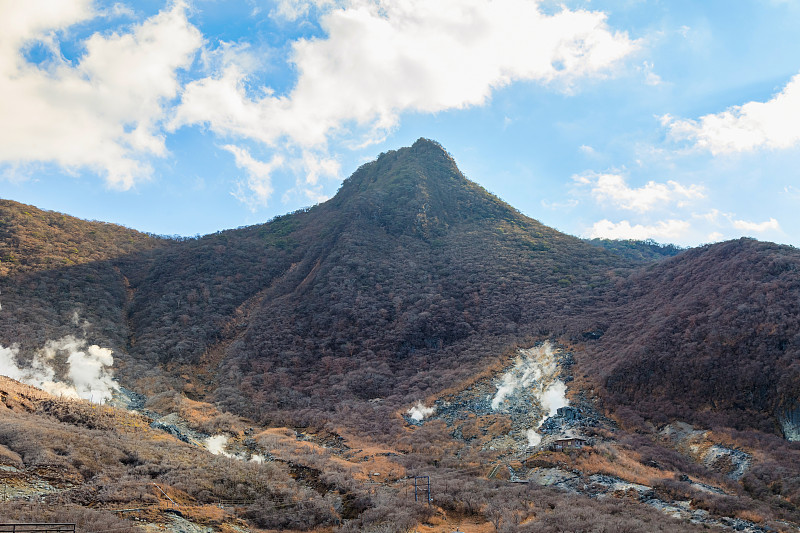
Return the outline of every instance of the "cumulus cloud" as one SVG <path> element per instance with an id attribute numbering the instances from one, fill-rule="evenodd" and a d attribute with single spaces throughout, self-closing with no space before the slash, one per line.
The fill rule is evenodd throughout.
<path id="1" fill-rule="evenodd" d="M 721 230 L 730 235 L 741 235 L 743 231 L 750 234 L 757 233 L 764 233 L 770 231 L 780 231 L 781 227 L 777 219 L 771 217 L 767 221 L 756 222 L 740 219 L 733 213 L 722 212 L 717 209 L 711 209 L 708 213 L 693 214 L 694 218 L 707 224 L 715 229 L 712 233 L 708 235 L 708 239 L 714 241 L 722 239 L 723 235 L 720 231 Z M 735 232 L 730 230 L 740 230 Z"/>
<path id="2" fill-rule="evenodd" d="M 301 161 L 306 177 L 306 183 L 310 185 L 316 185 L 321 177 L 334 177 L 338 175 L 340 171 L 340 163 L 334 158 L 322 156 L 305 150 L 302 155 Z"/>
<path id="3" fill-rule="evenodd" d="M 299 75 L 295 86 L 287 95 L 276 95 L 266 87 L 254 95 L 247 88 L 247 71 L 234 64 L 211 76 L 191 82 L 186 87 L 171 127 L 204 123 L 217 134 L 253 139 L 272 147 L 283 141 L 306 148 L 325 146 L 334 136 L 357 136 L 362 144 L 380 141 L 397 125 L 402 111 L 435 112 L 484 104 L 496 89 L 520 80 L 559 84 L 566 88 L 578 78 L 602 75 L 638 46 L 626 34 L 610 30 L 603 12 L 564 9 L 552 15 L 542 13 L 537 3 L 525 0 L 443 0 L 437 3 L 424 0 L 351 0 L 343 7 L 331 8 L 319 18 L 327 38 L 300 39 L 293 44 L 292 59 Z M 310 2 L 305 2 L 295 10 L 283 9 L 283 1 L 278 9 L 290 18 L 306 11 Z"/>
<path id="4" fill-rule="evenodd" d="M 617 174 L 589 172 L 573 177 L 573 180 L 582 185 L 590 186 L 594 198 L 601 202 L 608 202 L 617 207 L 642 213 L 649 211 L 653 208 L 676 204 L 681 208 L 686 201 L 702 198 L 706 195 L 702 186 L 692 184 L 685 186 L 677 182 L 670 180 L 665 183 L 650 181 L 640 188 L 631 188 L 626 182 L 624 177 Z"/>
<path id="5" fill-rule="evenodd" d="M 291 197 L 301 197 L 315 204 L 328 200 L 329 196 L 323 192 L 323 188 L 320 178 L 335 179 L 339 177 L 341 168 L 340 162 L 336 158 L 317 151 L 303 150 L 299 155 L 295 154 L 289 157 L 289 164 L 294 174 L 298 176 L 296 186 L 286 192 L 283 196 L 283 201 L 288 202 Z"/>
<path id="6" fill-rule="evenodd" d="M 651 239 L 663 239 L 669 241 L 678 241 L 690 230 L 690 225 L 687 221 L 672 219 L 658 222 L 652 225 L 632 224 L 626 220 L 615 223 L 606 219 L 595 222 L 590 231 L 589 238 L 626 239 L 642 240 Z"/>
<path id="7" fill-rule="evenodd" d="M 277 5 L 272 12 L 273 16 L 292 21 L 296 20 L 308 14 L 313 7 L 320 8 L 330 7 L 336 3 L 334 0 L 278 0 Z"/>
<path id="8" fill-rule="evenodd" d="M 404 112 L 433 113 L 485 104 L 495 90 L 518 81 L 529 81 L 569 92 L 581 79 L 608 76 L 618 63 L 638 48 L 638 42 L 609 27 L 604 12 L 565 8 L 544 12 L 536 0 L 323 0 L 277 1 L 271 15 L 286 20 L 317 16 L 324 36 L 298 39 L 291 44 L 290 59 L 297 78 L 291 88 L 279 94 L 259 79 L 268 72 L 267 58 L 244 42 L 204 43 L 202 33 L 188 20 L 189 8 L 184 0 L 174 0 L 160 13 L 133 24 L 121 23 L 136 14 L 121 3 L 102 10 L 92 0 L 11 2 L 0 23 L 0 93 L 6 103 L 0 116 L 0 163 L 13 170 L 35 162 L 53 163 L 67 170 L 91 170 L 104 177 L 109 185 L 123 190 L 150 176 L 152 159 L 167 156 L 166 137 L 181 127 L 201 125 L 220 138 L 245 174 L 235 195 L 252 208 L 264 205 L 272 193 L 271 173 L 278 169 L 303 174 L 296 190 L 314 200 L 322 197 L 319 179 L 340 174 L 331 146 L 352 150 L 380 141 L 397 127 Z M 74 26 L 85 25 L 104 17 L 116 24 L 75 43 L 70 36 Z M 267 161 L 259 161 L 243 146 L 245 141 L 259 143 L 261 152 L 270 151 Z M 62 42 L 79 51 L 77 57 L 68 59 L 61 52 Z M 31 46 L 42 51 L 43 60 L 29 61 Z"/>
<path id="9" fill-rule="evenodd" d="M 162 124 L 171 99 L 179 92 L 178 70 L 189 67 L 202 42 L 201 33 L 187 21 L 185 3 L 179 2 L 141 23 L 118 32 L 96 33 L 81 43 L 85 53 L 73 63 L 61 55 L 59 36 L 73 25 L 90 20 L 100 14 L 93 11 L 91 0 L 32 0 L 9 3 L 0 22 L 0 93 L 5 103 L 0 119 L 0 163 L 18 165 L 33 162 L 53 162 L 65 168 L 89 168 L 103 175 L 111 186 L 125 190 L 150 173 L 147 157 L 166 155 L 166 148 Z M 46 61 L 34 63 L 25 60 L 25 50 L 35 44 L 48 51 Z"/>
<path id="10" fill-rule="evenodd" d="M 751 151 L 764 148 L 771 149 L 784 149 L 794 147 L 800 144 L 800 129 L 796 126 L 800 120 L 800 74 L 794 76 L 780 92 L 766 102 L 751 101 L 742 105 L 732 107 L 720 113 L 705 115 L 696 120 L 677 119 L 668 115 L 662 116 L 662 123 L 667 127 L 674 138 L 693 141 L 698 147 L 709 150 L 713 155 Z"/>
<path id="11" fill-rule="evenodd" d="M 235 145 L 226 145 L 222 147 L 233 154 L 237 167 L 244 170 L 248 176 L 244 182 L 240 182 L 238 190 L 233 193 L 236 198 L 254 210 L 260 206 L 265 206 L 273 191 L 271 180 L 271 175 L 273 171 L 283 165 L 283 160 L 282 156 L 276 156 L 268 163 L 257 160 L 245 149 Z"/>
<path id="12" fill-rule="evenodd" d="M 780 226 L 778 222 L 775 218 L 770 218 L 769 220 L 759 223 L 742 220 L 735 220 L 731 222 L 736 229 L 753 232 L 762 233 L 771 230 L 779 230 Z"/>

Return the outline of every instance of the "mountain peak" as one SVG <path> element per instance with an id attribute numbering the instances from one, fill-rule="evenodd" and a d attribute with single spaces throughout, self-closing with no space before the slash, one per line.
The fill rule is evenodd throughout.
<path id="1" fill-rule="evenodd" d="M 422 137 L 421 137 L 415 141 L 409 149 L 413 154 L 430 154 L 428 155 L 437 154 L 443 156 L 452 162 L 453 160 L 449 153 L 440 143 L 434 140 Z"/>
<path id="2" fill-rule="evenodd" d="M 514 216 L 521 216 L 515 210 L 463 175 L 450 155 L 440 143 L 421 137 L 411 146 L 383 153 L 374 161 L 361 166 L 350 178 L 346 179 L 338 193 L 331 203 L 337 207 L 351 206 L 364 216 L 384 227 L 391 233 L 411 234 L 425 238 L 432 237 L 444 231 L 451 225 L 461 221 Z"/>

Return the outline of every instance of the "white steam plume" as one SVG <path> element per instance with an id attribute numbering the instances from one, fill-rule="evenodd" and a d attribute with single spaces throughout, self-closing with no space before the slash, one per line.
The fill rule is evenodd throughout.
<path id="1" fill-rule="evenodd" d="M 222 455 L 230 458 L 234 458 L 235 456 L 225 451 L 225 447 L 228 442 L 228 437 L 221 434 L 219 435 L 212 436 L 205 439 L 205 446 L 212 454 L 217 455 Z"/>
<path id="2" fill-rule="evenodd" d="M 7 348 L 0 345 L 0 374 L 41 389 L 53 395 L 76 399 L 80 398 L 90 400 L 96 403 L 104 403 L 111 399 L 114 390 L 119 390 L 119 385 L 113 381 L 110 368 L 113 364 L 112 350 L 94 345 L 86 347 L 88 341 L 65 335 L 62 339 L 48 341 L 43 348 L 36 352 L 31 361 L 23 365 L 19 363 L 19 349 L 17 344 Z M 66 374 L 56 377 L 56 364 L 61 361 L 66 363 Z"/>
<path id="3" fill-rule="evenodd" d="M 517 358 L 513 367 L 503 374 L 496 393 L 491 402 L 491 406 L 494 411 L 500 409 L 517 395 L 523 392 L 534 398 L 539 405 L 542 415 L 536 427 L 527 430 L 528 446 L 537 446 L 541 441 L 541 437 L 536 430 L 540 427 L 546 418 L 555 415 L 558 409 L 569 404 L 566 394 L 566 386 L 558 377 L 559 369 L 554 356 L 552 343 L 546 342 L 541 346 L 520 350 Z"/>
<path id="4" fill-rule="evenodd" d="M 566 393 L 566 385 L 560 380 L 556 380 L 544 390 L 540 399 L 543 410 L 547 411 L 547 417 L 551 417 L 554 416 L 559 408 L 568 406 L 569 404 L 568 400 L 565 395 Z"/>
<path id="5" fill-rule="evenodd" d="M 531 428 L 527 430 L 526 434 L 528 441 L 528 446 L 533 447 L 538 446 L 541 441 L 541 436 L 536 430 Z"/>
<path id="6" fill-rule="evenodd" d="M 407 412 L 410 418 L 416 421 L 420 421 L 427 417 L 432 416 L 435 412 L 435 407 L 426 407 L 422 402 L 418 400 L 416 405 L 409 409 Z"/>

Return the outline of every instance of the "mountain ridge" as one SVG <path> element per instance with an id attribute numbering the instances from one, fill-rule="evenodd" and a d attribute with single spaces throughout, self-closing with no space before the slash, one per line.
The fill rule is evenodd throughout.
<path id="1" fill-rule="evenodd" d="M 742 239 L 681 251 L 676 256 L 650 261 L 662 251 L 627 242 L 618 254 L 543 225 L 467 180 L 439 143 L 422 139 L 410 147 L 388 152 L 359 168 L 329 201 L 261 224 L 183 240 L 159 239 L 128 230 L 43 212 L 7 200 L 0 204 L 0 247 L 25 251 L 26 261 L 12 264 L 1 275 L 0 344 L 21 363 L 36 361 L 56 339 L 114 350 L 114 369 L 120 382 L 160 406 L 205 401 L 265 428 L 285 426 L 316 434 L 352 435 L 381 447 L 397 446 L 431 469 L 454 468 L 465 456 L 472 465 L 490 457 L 493 472 L 530 464 L 508 452 L 520 443 L 506 434 L 511 423 L 488 405 L 458 415 L 410 424 L 409 416 L 453 398 L 468 398 L 478 375 L 490 393 L 523 350 L 554 341 L 564 355 L 551 370 L 563 382 L 579 416 L 585 416 L 598 447 L 563 459 L 593 475 L 627 476 L 677 500 L 690 498 L 698 508 L 732 516 L 722 500 L 702 500 L 694 481 L 659 481 L 660 472 L 688 472 L 760 503 L 741 504 L 744 513 L 765 505 L 771 516 L 794 516 L 800 499 L 800 474 L 794 460 L 797 445 L 785 440 L 799 433 L 795 404 L 800 395 L 800 318 L 800 252 L 791 247 Z M 725 463 L 697 466 L 688 443 L 698 441 L 745 467 L 740 481 L 724 481 Z M 538 450 L 534 469 L 560 469 L 550 450 Z M 505 442 L 506 451 L 482 449 L 485 442 Z M 77 241 L 60 230 L 58 224 L 76 228 Z M 51 226 L 52 249 L 42 235 Z M 58 351 L 56 364 L 66 365 L 65 354 Z"/>
<path id="2" fill-rule="evenodd" d="M 474 369 L 470 364 L 456 364 L 457 353 L 470 353 L 468 339 L 489 343 L 500 353 L 517 337 L 531 341 L 543 335 L 582 340 L 604 335 L 610 315 L 619 323 L 642 311 L 630 311 L 648 298 L 634 288 L 649 276 L 635 273 L 636 261 L 605 252 L 530 219 L 465 178 L 450 155 L 436 142 L 421 138 L 410 147 L 391 151 L 360 167 L 328 202 L 256 225 L 175 243 L 103 223 L 87 222 L 84 227 L 61 214 L 41 212 L 31 217 L 32 207 L 4 203 L 3 246 L 15 245 L 9 229 L 18 224 L 30 234 L 68 223 L 82 228 L 77 237 L 109 245 L 109 252 L 90 250 L 75 270 L 47 270 L 47 263 L 20 272 L 30 278 L 15 291 L 3 287 L 7 307 L 17 305 L 16 291 L 38 305 L 47 322 L 61 324 L 50 332 L 33 334 L 17 314 L 6 324 L 4 340 L 29 350 L 51 338 L 80 332 L 75 317 L 82 315 L 93 343 L 103 339 L 121 354 L 122 376 L 139 376 L 153 366 L 188 369 L 206 360 L 205 385 L 176 376 L 174 370 L 161 373 L 154 383 L 207 395 L 219 384 L 228 392 L 214 396 L 234 410 L 247 402 L 242 394 L 230 394 L 232 383 L 253 387 L 240 373 L 275 365 L 292 378 L 289 383 L 318 380 L 306 374 L 324 358 L 332 358 L 340 369 L 355 370 L 347 359 L 373 361 L 372 378 L 351 378 L 347 389 L 339 384 L 340 398 L 366 399 L 387 395 L 399 372 L 413 383 L 419 379 L 401 367 L 406 359 L 446 357 L 448 368 Z M 603 379 L 620 364 L 596 351 L 612 338 L 604 337 L 588 348 L 604 369 L 586 366 Z M 658 265 L 686 265 L 708 251 L 727 249 L 727 243 L 683 253 Z M 768 400 L 773 411 L 791 403 L 796 385 L 782 385 L 781 400 Z M 110 305 L 89 299 L 99 280 L 109 288 L 103 296 L 115 295 Z M 295 395 L 291 384 L 263 401 L 276 405 Z M 303 365 L 290 371 L 281 352 L 301 358 Z M 793 254 L 793 248 L 764 246 L 765 253 Z M 69 287 L 66 300 L 53 291 L 53 286 Z M 644 316 L 658 312 L 659 304 L 649 303 Z M 618 376 L 609 390 L 622 391 Z M 628 342 L 636 336 L 629 328 L 624 337 Z M 26 225 L 20 211 L 35 223 Z M 625 298 L 618 313 L 621 287 Z M 671 299 L 681 290 L 673 286 Z"/>

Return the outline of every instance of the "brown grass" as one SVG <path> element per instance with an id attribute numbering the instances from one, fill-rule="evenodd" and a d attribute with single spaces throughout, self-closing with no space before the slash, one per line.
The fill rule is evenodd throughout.
<path id="1" fill-rule="evenodd" d="M 666 476 L 665 472 L 655 468 L 643 465 L 638 461 L 635 453 L 617 448 L 604 442 L 593 448 L 585 448 L 570 455 L 572 466 L 588 474 L 598 473 L 611 475 L 630 482 L 651 486 Z"/>
<path id="2" fill-rule="evenodd" d="M 764 519 L 762 515 L 755 511 L 745 509 L 736 511 L 735 516 L 743 520 L 747 520 L 757 524 L 762 523 Z"/>

